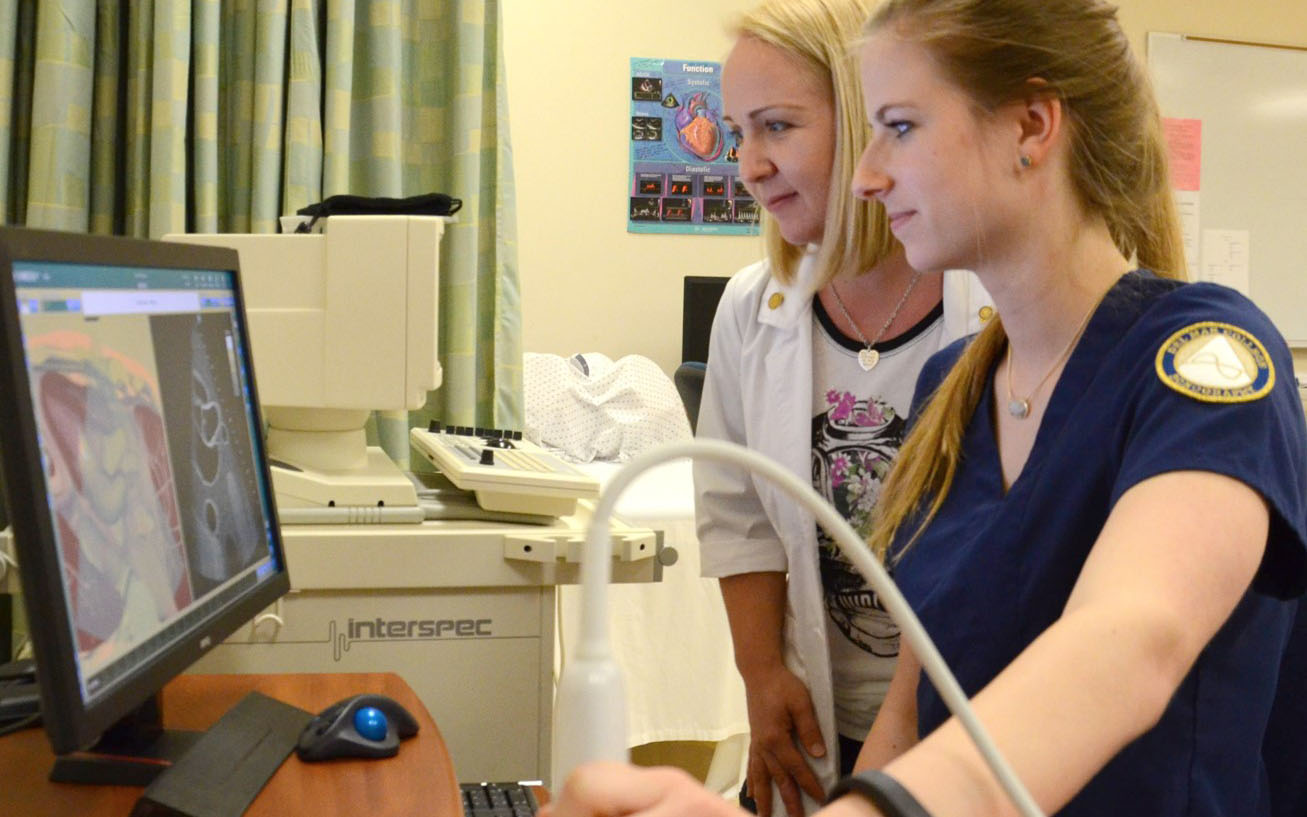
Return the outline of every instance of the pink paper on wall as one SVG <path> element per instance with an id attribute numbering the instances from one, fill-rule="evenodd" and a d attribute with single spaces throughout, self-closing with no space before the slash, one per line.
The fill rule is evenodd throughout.
<path id="1" fill-rule="evenodd" d="M 1169 151 L 1169 162 L 1172 189 L 1182 191 L 1200 191 L 1201 159 L 1201 119 L 1191 119 L 1169 118 L 1163 117 L 1164 132 Z"/>

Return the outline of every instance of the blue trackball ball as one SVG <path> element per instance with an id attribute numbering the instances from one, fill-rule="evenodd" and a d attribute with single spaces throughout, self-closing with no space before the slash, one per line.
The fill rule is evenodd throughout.
<path id="1" fill-rule="evenodd" d="M 356 711 L 353 718 L 355 730 L 363 737 L 370 740 L 380 742 L 386 737 L 388 725 L 387 720 L 383 712 L 374 706 L 362 707 Z"/>

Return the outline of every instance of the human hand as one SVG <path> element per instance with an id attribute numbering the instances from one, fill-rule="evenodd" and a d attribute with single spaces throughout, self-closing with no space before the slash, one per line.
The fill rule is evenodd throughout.
<path id="1" fill-rule="evenodd" d="M 539 817 L 623 817 L 656 814 L 660 817 L 748 817 L 747 813 L 720 796 L 706 789 L 687 773 L 675 768 L 642 768 L 610 762 L 596 762 L 577 767 L 568 777 L 555 799 L 540 809 Z"/>
<path id="2" fill-rule="evenodd" d="M 748 789 L 756 804 L 759 817 L 769 817 L 772 813 L 772 783 L 776 785 L 787 813 L 793 817 L 804 815 L 801 792 L 805 792 L 819 802 L 824 799 L 824 792 L 817 776 L 796 744 L 806 747 L 808 754 L 814 757 L 824 757 L 825 746 L 808 690 L 802 681 L 783 665 L 777 665 L 764 672 L 752 673 L 745 678 L 747 703 L 751 733 L 747 773 Z"/>

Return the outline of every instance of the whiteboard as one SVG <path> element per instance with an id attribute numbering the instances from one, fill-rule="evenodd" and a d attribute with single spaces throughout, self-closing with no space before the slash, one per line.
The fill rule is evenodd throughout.
<path id="1" fill-rule="evenodd" d="M 1163 118 L 1200 121 L 1196 193 L 1179 192 L 1192 280 L 1222 280 L 1222 276 L 1240 277 L 1243 264 L 1247 295 L 1267 313 L 1291 345 L 1307 348 L 1307 49 L 1219 41 L 1166 33 L 1148 34 L 1147 61 Z"/>

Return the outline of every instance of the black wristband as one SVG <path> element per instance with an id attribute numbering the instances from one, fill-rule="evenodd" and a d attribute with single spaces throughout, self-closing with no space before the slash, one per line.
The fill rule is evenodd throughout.
<path id="1" fill-rule="evenodd" d="M 930 817 L 929 813 L 916 799 L 913 795 L 891 776 L 879 770 L 873 769 L 845 777 L 836 784 L 827 797 L 827 804 L 847 794 L 856 794 L 865 798 L 887 817 Z"/>

